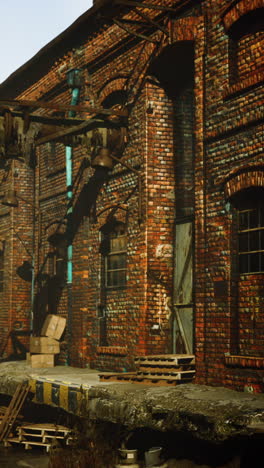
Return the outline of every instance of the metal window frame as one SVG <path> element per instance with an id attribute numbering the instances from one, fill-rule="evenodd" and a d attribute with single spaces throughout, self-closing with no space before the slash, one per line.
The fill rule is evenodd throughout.
<path id="1" fill-rule="evenodd" d="M 242 213 L 248 213 L 253 211 L 257 211 L 257 215 L 259 224 L 259 226 L 251 228 L 250 223 L 250 217 L 247 222 L 248 226 L 247 229 L 240 229 L 240 222 L 238 222 L 238 240 L 241 233 L 242 234 L 248 234 L 248 240 L 250 239 L 250 234 L 252 233 L 264 231 L 264 221 L 262 225 L 260 225 L 261 219 L 260 215 L 261 207 L 261 203 L 259 202 L 253 207 L 247 208 L 243 208 L 238 210 L 238 217 Z M 255 250 L 250 250 L 249 245 L 249 241 L 248 244 L 248 250 L 244 251 L 240 250 L 239 243 L 238 246 L 238 258 L 240 259 L 242 255 L 247 257 L 247 263 L 249 271 L 245 272 L 240 271 L 240 261 L 239 264 L 239 275 L 250 274 L 260 274 L 264 273 L 264 270 L 253 271 L 250 268 L 249 256 L 252 254 L 259 254 L 259 264 L 261 268 L 260 254 L 264 252 L 264 249 L 260 248 L 260 242 L 258 246 L 259 248 Z"/>
<path id="2" fill-rule="evenodd" d="M 123 268 L 108 268 L 108 262 L 110 257 L 116 255 L 120 256 L 124 255 L 125 259 L 125 263 L 126 265 L 127 249 L 127 233 L 126 233 L 119 236 L 116 236 L 115 239 L 121 238 L 122 237 L 126 239 L 126 248 L 123 250 L 116 251 L 112 251 L 110 250 L 105 257 L 105 262 L 104 260 L 105 268 L 104 266 L 105 271 L 105 275 L 104 285 L 107 290 L 112 289 L 110 290 L 124 288 L 126 285 L 127 280 L 126 275 L 127 269 L 127 265 Z M 121 284 L 116 285 L 112 285 L 108 284 L 108 273 L 111 272 L 118 272 L 122 271 L 124 272 L 124 276 L 125 282 Z M 108 234 L 111 239 L 111 233 L 114 231 L 110 231 Z"/>

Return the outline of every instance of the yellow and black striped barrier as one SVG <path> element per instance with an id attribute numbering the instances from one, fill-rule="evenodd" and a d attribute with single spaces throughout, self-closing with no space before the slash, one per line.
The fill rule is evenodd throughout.
<path id="1" fill-rule="evenodd" d="M 31 392 L 35 395 L 34 396 L 33 402 L 40 403 L 55 406 L 62 408 L 72 413 L 77 414 L 79 413 L 83 399 L 87 398 L 88 388 L 77 386 L 67 382 L 62 382 L 54 380 L 30 379 L 29 382 L 31 388 Z"/>

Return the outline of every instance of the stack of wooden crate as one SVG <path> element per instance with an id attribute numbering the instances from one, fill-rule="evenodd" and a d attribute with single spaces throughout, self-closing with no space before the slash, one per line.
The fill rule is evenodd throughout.
<path id="1" fill-rule="evenodd" d="M 49 314 L 46 318 L 41 331 L 41 336 L 36 337 L 34 336 L 30 337 L 30 351 L 27 356 L 27 362 L 34 368 L 39 368 L 54 367 L 54 355 L 60 353 L 60 345 L 59 341 L 62 335 L 66 325 L 66 318 L 56 315 Z"/>

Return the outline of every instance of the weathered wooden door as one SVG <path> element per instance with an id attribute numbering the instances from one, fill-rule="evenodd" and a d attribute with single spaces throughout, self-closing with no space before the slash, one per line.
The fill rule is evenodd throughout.
<path id="1" fill-rule="evenodd" d="M 173 338 L 174 342 L 174 346 L 173 352 L 180 353 L 193 353 L 193 269 L 193 225 L 192 221 L 188 220 L 175 225 L 175 244 L 174 267 L 174 292 L 173 296 L 174 315 L 175 324 L 174 331 L 175 336 Z"/>

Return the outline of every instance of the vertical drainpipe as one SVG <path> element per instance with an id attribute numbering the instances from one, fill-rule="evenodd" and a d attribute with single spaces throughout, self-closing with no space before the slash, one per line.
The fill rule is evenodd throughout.
<path id="1" fill-rule="evenodd" d="M 33 228 L 32 237 L 32 254 L 31 261 L 32 267 L 31 288 L 31 300 L 30 321 L 30 334 L 33 335 L 34 323 L 34 301 L 35 279 L 35 267 L 36 269 L 35 260 L 35 241 L 36 219 L 36 179 L 35 172 L 36 168 L 34 166 L 33 171 L 33 225 L 32 230 Z"/>
<path id="2" fill-rule="evenodd" d="M 65 154 L 66 158 L 66 180 L 67 202 L 67 227 L 66 231 L 67 239 L 67 280 L 68 302 L 68 325 L 67 323 L 68 331 L 68 343 L 67 360 L 67 364 L 70 365 L 70 350 L 72 342 L 72 288 L 73 266 L 73 244 L 72 246 L 73 238 L 73 204 L 72 206 L 73 189 L 72 185 L 73 185 L 72 171 L 73 165 L 72 158 L 73 160 L 73 150 L 71 146 L 66 146 Z M 80 90 L 79 87 L 72 87 L 71 105 L 77 105 L 79 101 Z M 69 111 L 69 117 L 74 117 L 76 113 L 75 111 Z M 79 71 L 75 70 L 76 74 Z"/>

